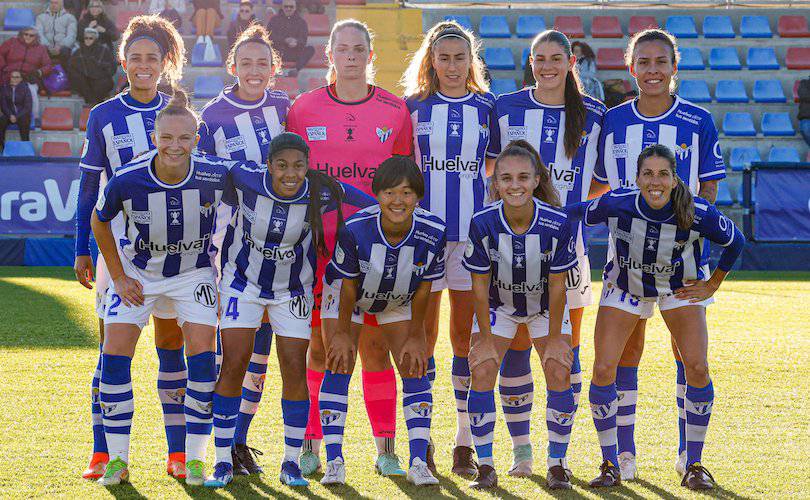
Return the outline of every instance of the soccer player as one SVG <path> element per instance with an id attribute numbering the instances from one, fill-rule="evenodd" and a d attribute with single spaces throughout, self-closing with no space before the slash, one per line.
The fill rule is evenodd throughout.
<path id="1" fill-rule="evenodd" d="M 432 384 L 435 377 L 435 364 L 433 353 L 438 336 L 442 290 L 448 289 L 450 301 L 450 337 L 453 353 L 451 372 L 456 404 L 457 425 L 452 470 L 455 474 L 471 476 L 477 471 L 467 411 L 467 397 L 470 376 L 468 360 L 473 311 L 470 275 L 461 265 L 472 215 L 483 207 L 485 195 L 484 167 L 485 153 L 490 135 L 490 115 L 495 99 L 488 90 L 483 64 L 479 56 L 480 42 L 471 33 L 452 21 L 442 21 L 430 29 L 402 78 L 414 131 L 414 156 L 425 177 L 425 194 L 420 205 L 444 220 L 447 226 L 446 277 L 433 281 L 426 317 L 425 329 L 428 337 L 429 375 Z M 427 457 L 428 467 L 435 473 L 432 440 Z"/>
<path id="2" fill-rule="evenodd" d="M 381 335 L 393 355 L 402 380 L 402 404 L 409 438 L 410 456 L 407 480 L 418 486 L 438 484 L 426 463 L 432 408 L 432 388 L 427 376 L 428 361 L 424 322 L 432 282 L 444 275 L 445 227 L 441 219 L 417 206 L 424 193 L 424 179 L 417 165 L 409 157 L 395 156 L 381 163 L 374 176 L 372 188 L 379 204 L 355 213 L 339 233 L 338 241 L 324 278 L 322 319 L 326 348 L 327 368 L 320 392 L 321 418 L 326 443 L 327 465 L 321 484 L 344 484 L 346 475 L 342 443 L 348 408 L 348 390 L 365 314 L 373 314 L 378 322 Z"/>
<path id="3" fill-rule="evenodd" d="M 373 84 L 373 54 L 371 33 L 364 23 L 354 20 L 343 20 L 334 24 L 327 47 L 329 62 L 327 85 L 299 96 L 290 108 L 286 130 L 300 134 L 310 146 L 310 166 L 371 195 L 371 184 L 377 165 L 393 155 L 411 155 L 413 142 L 411 120 L 404 101 Z M 395 440 L 397 399 L 395 374 L 386 345 L 381 339 L 372 317 L 366 317 L 367 325 L 360 337 L 359 351 L 362 364 L 362 381 L 365 403 L 378 455 L 374 468 L 383 476 L 405 475 L 394 449 Z M 319 453 L 323 433 L 319 414 L 318 397 L 325 370 L 324 346 L 320 327 L 321 279 L 328 259 L 319 259 L 315 284 L 315 309 L 313 313 L 313 333 L 309 352 L 307 377 L 310 399 L 310 413 L 301 465 L 304 475 L 308 475 L 321 468 Z M 327 248 L 334 248 L 336 226 L 333 214 L 325 214 Z"/>
<path id="4" fill-rule="evenodd" d="M 639 97 L 609 110 L 605 117 L 599 145 L 599 156 L 594 172 L 594 193 L 601 193 L 608 189 L 631 188 L 635 186 L 637 158 L 643 148 L 656 143 L 666 145 L 675 155 L 678 175 L 692 192 L 713 204 L 716 198 L 718 181 L 725 177 L 725 168 L 715 126 L 711 115 L 707 110 L 685 100 L 673 93 L 678 60 L 678 53 L 675 38 L 665 31 L 654 29 L 640 32 L 631 39 L 624 57 L 639 89 Z M 643 350 L 647 316 L 642 316 L 627 344 L 617 369 L 616 385 L 619 392 L 618 433 L 619 466 L 624 480 L 634 479 L 637 472 L 634 432 L 638 382 L 638 367 Z M 684 367 L 673 340 L 672 347 L 676 359 L 677 387 L 676 400 L 679 412 L 679 447 L 675 468 L 681 476 L 685 473 L 686 447 L 683 399 L 685 390 Z"/>
<path id="5" fill-rule="evenodd" d="M 216 220 L 216 208 L 226 187 L 228 169 L 232 162 L 191 152 L 198 141 L 198 119 L 183 92 L 177 89 L 168 105 L 157 114 L 152 140 L 156 149 L 117 169 L 98 202 L 92 221 L 92 228 L 109 269 L 111 280 L 105 306 L 105 335 L 102 358 L 100 397 L 104 427 L 110 458 L 99 484 L 110 486 L 129 481 L 129 445 L 134 406 L 131 376 L 131 364 L 139 335 L 158 303 L 175 311 L 187 347 L 188 382 L 184 392 L 187 485 L 202 485 L 205 448 L 212 425 L 211 401 L 216 375 L 214 346 L 217 321 L 217 291 L 209 251 Z M 124 232 L 118 236 L 112 231 L 111 221 L 122 213 L 126 222 Z"/>
<path id="6" fill-rule="evenodd" d="M 171 83 L 180 81 L 184 62 L 184 46 L 182 38 L 171 23 L 156 15 L 134 17 L 121 37 L 119 57 L 130 84 L 128 90 L 94 107 L 89 114 L 87 133 L 80 163 L 81 173 L 76 225 L 76 257 L 74 267 L 77 279 L 86 288 L 91 289 L 94 276 L 89 244 L 91 215 L 102 183 L 110 180 L 117 169 L 141 154 L 154 149 L 151 137 L 157 112 L 166 105 L 170 97 L 157 91 L 161 77 Z M 185 478 L 185 425 L 183 401 L 186 384 L 186 368 L 183 350 L 183 337 L 172 310 L 158 304 L 153 310 L 156 347 L 159 360 L 158 389 L 162 405 L 168 449 L 167 473 L 178 478 Z M 96 311 L 99 318 L 100 347 L 98 363 L 92 383 L 93 455 L 83 478 L 96 479 L 102 476 L 109 457 L 98 398 L 102 355 L 101 346 L 104 341 L 104 305 L 110 279 L 104 259 L 100 254 L 96 270 Z M 110 225 L 117 239 L 123 235 L 124 217 L 118 217 Z"/>
<path id="7" fill-rule="evenodd" d="M 343 223 L 339 205 L 342 199 L 355 206 L 367 206 L 374 202 L 371 197 L 320 172 L 308 168 L 309 147 L 301 137 L 292 133 L 280 133 L 269 144 L 267 165 L 241 164 L 231 170 L 233 190 L 226 193 L 225 202 L 238 208 L 238 218 L 229 227 L 221 252 L 222 276 L 220 283 L 220 322 L 222 349 L 222 365 L 213 400 L 216 463 L 214 472 L 205 485 L 211 487 L 224 487 L 232 481 L 233 471 L 231 448 L 241 400 L 242 382 L 252 356 L 255 333 L 264 315 L 268 316 L 274 333 L 282 380 L 281 412 L 284 424 L 284 452 L 279 480 L 290 486 L 305 486 L 309 484 L 301 475 L 299 461 L 309 410 L 306 377 L 306 359 L 310 336 L 314 272 L 317 254 L 326 255 L 322 211 L 338 211 L 338 224 Z"/>
<path id="8" fill-rule="evenodd" d="M 199 149 L 219 157 L 253 162 L 258 166 L 266 165 L 270 141 L 284 130 L 284 124 L 289 106 L 289 98 L 283 91 L 271 89 L 273 77 L 281 68 L 281 61 L 274 49 L 266 29 L 258 24 L 253 24 L 241 33 L 228 54 L 226 65 L 230 74 L 237 78 L 237 83 L 227 88 L 206 104 L 202 111 Z M 256 474 L 264 472 L 253 456 L 260 453 L 247 445 L 247 433 L 262 396 L 273 331 L 268 321 L 263 321 L 262 326 L 257 330 L 253 355 L 243 382 L 242 401 L 234 435 L 234 446 L 232 452 L 233 469 L 235 475 Z M 224 236 L 224 228 L 228 225 L 223 225 L 221 232 L 214 237 L 214 244 L 220 249 Z M 229 218 L 231 214 L 231 207 L 222 203 L 219 216 Z"/>
<path id="9" fill-rule="evenodd" d="M 576 68 L 576 57 L 572 54 L 571 43 L 563 33 L 551 29 L 537 35 L 531 44 L 531 67 L 536 83 L 535 87 L 499 96 L 495 106 L 491 139 L 488 154 L 495 157 L 501 150 L 501 145 L 519 137 L 528 141 L 539 153 L 544 164 L 548 166 L 552 183 L 564 205 L 588 200 L 592 176 L 597 157 L 597 145 L 606 108 L 602 103 L 582 92 Z M 574 359 L 571 372 L 571 382 L 577 411 L 582 382 L 579 352 L 582 319 L 585 307 L 592 303 L 590 269 L 584 232 L 580 223 L 572 234 L 576 244 L 577 266 L 569 270 L 566 279 L 566 301 L 570 314 Z M 504 386 L 517 385 L 508 383 L 509 378 L 531 373 L 528 351 L 522 352 L 514 347 L 506 352 L 501 372 L 501 391 L 504 410 L 513 418 L 523 415 L 518 422 L 510 421 L 509 428 L 513 442 L 515 463 L 510 475 L 531 475 L 532 457 L 529 423 L 531 412 L 531 396 L 525 396 L 528 400 L 516 407 L 509 398 L 504 398 Z"/>
<path id="10" fill-rule="evenodd" d="M 497 487 L 497 477 L 493 460 L 493 438 L 495 419 L 494 387 L 498 370 L 520 324 L 525 324 L 542 361 L 547 387 L 548 466 L 547 483 L 551 489 L 571 489 L 571 482 L 566 470 L 565 458 L 573 421 L 574 398 L 570 380 L 570 370 L 573 360 L 569 320 L 565 317 L 565 290 L 566 272 L 578 264 L 571 234 L 571 225 L 565 213 L 559 209 L 559 198 L 545 166 L 537 153 L 526 140 L 515 140 L 504 147 L 495 162 L 491 190 L 500 200 L 478 212 L 473 219 L 463 263 L 472 276 L 476 320 L 470 353 L 471 381 L 468 408 L 479 463 L 478 474 L 470 487 L 481 489 Z"/>
<path id="11" fill-rule="evenodd" d="M 666 145 L 654 144 L 643 149 L 638 156 L 634 189 L 617 189 L 588 203 L 584 218 L 585 225 L 607 224 L 611 227 L 609 244 L 611 259 L 605 266 L 603 290 L 595 328 L 595 359 L 589 397 L 603 457 L 600 476 L 590 482 L 592 487 L 611 487 L 621 482 L 617 461 L 617 423 L 618 417 L 617 370 L 623 349 L 640 318 L 649 317 L 656 302 L 681 356 L 685 370 L 686 460 L 682 485 L 692 490 L 711 489 L 715 483 L 713 477 L 701 464 L 701 457 L 714 399 L 707 358 L 708 337 L 704 305 L 710 302 L 742 250 L 745 239 L 731 221 L 706 200 L 693 196 L 678 174 L 675 155 Z M 705 268 L 704 237 L 724 247 L 717 269 L 709 276 Z"/>

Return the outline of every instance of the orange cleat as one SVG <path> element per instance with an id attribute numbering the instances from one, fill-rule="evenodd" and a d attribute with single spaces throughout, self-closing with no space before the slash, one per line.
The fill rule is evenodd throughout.
<path id="1" fill-rule="evenodd" d="M 108 453 L 99 452 L 95 452 L 92 456 L 89 464 L 86 470 L 82 474 L 82 479 L 95 480 L 101 478 L 104 474 L 106 466 L 109 461 L 109 457 Z"/>
<path id="2" fill-rule="evenodd" d="M 184 452 L 177 452 L 173 453 L 170 453 L 167 460 L 167 474 L 177 479 L 185 479 L 186 475 L 185 458 L 186 456 Z"/>

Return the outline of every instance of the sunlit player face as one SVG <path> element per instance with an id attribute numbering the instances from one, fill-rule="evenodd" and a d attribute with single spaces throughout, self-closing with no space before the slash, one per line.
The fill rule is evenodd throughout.
<path id="1" fill-rule="evenodd" d="M 498 161 L 495 173 L 494 186 L 501 200 L 507 205 L 513 208 L 520 208 L 531 202 L 534 190 L 538 185 L 540 180 L 530 159 L 518 156 L 508 156 Z"/>
<path id="2" fill-rule="evenodd" d="M 457 37 L 451 37 L 440 40 L 433 48 L 432 64 L 438 78 L 440 91 L 445 93 L 464 92 L 471 67 L 470 48 L 466 41 Z"/>
<path id="3" fill-rule="evenodd" d="M 140 39 L 131 44 L 126 53 L 126 59 L 121 63 L 124 69 L 131 87 L 134 89 L 145 91 L 152 91 L 156 90 L 159 79 L 165 67 L 165 62 L 159 47 L 154 41 L 146 39 Z"/>
<path id="4" fill-rule="evenodd" d="M 636 183 L 642 195 L 649 206 L 655 209 L 659 209 L 665 206 L 671 200 L 671 194 L 676 182 L 674 177 L 668 160 L 660 157 L 651 157 L 644 160 L 638 171 Z"/>
<path id="5" fill-rule="evenodd" d="M 230 69 L 237 77 L 239 82 L 239 86 L 246 95 L 259 99 L 262 95 L 268 86 L 274 70 L 271 49 L 266 45 L 262 43 L 252 42 L 247 42 L 240 46 L 235 56 L 235 65 Z"/>
<path id="6" fill-rule="evenodd" d="M 382 190 L 376 194 L 376 196 L 381 208 L 381 214 L 384 221 L 396 226 L 408 224 L 409 225 L 412 219 L 412 215 L 419 202 L 419 197 L 415 191 L 405 179 L 401 183 L 396 186 Z"/>
<path id="7" fill-rule="evenodd" d="M 174 169 L 189 166 L 191 151 L 196 147 L 199 137 L 197 133 L 197 122 L 189 115 L 171 115 L 160 117 L 155 124 L 155 129 L 152 133 L 152 140 L 158 152 L 159 163 L 162 167 Z"/>
<path id="8" fill-rule="evenodd" d="M 565 50 L 558 43 L 552 42 L 539 43 L 533 48 L 531 64 L 533 75 L 537 83 L 537 88 L 546 91 L 558 90 L 564 87 L 567 75 L 576 62 L 576 56 L 567 56 Z"/>
<path id="9" fill-rule="evenodd" d="M 668 95 L 670 91 L 670 86 L 673 76 L 677 73 L 677 68 L 673 60 L 671 49 L 667 44 L 661 41 L 656 40 L 641 43 L 636 46 L 630 71 L 635 78 L 641 94 L 652 96 Z"/>
<path id="10" fill-rule="evenodd" d="M 294 196 L 300 189 L 304 182 L 308 168 L 307 159 L 304 153 L 296 149 L 285 149 L 274 154 L 269 164 L 269 169 L 272 179 L 272 187 L 274 192 L 283 197 L 288 198 Z"/>
<path id="11" fill-rule="evenodd" d="M 334 67 L 337 80 L 358 80 L 366 81 L 367 75 L 367 66 L 371 63 L 372 54 L 363 32 L 353 27 L 346 27 L 335 33 L 334 43 L 329 54 L 330 61 Z"/>

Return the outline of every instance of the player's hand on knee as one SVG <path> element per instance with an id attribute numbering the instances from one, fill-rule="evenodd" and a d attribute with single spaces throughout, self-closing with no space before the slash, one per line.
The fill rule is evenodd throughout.
<path id="1" fill-rule="evenodd" d="M 121 298 L 124 305 L 128 307 L 135 306 L 142 306 L 144 303 L 143 289 L 142 285 L 139 281 L 124 275 L 119 278 L 114 280 L 115 291 Z"/>
<path id="2" fill-rule="evenodd" d="M 553 360 L 563 365 L 565 368 L 570 369 L 573 362 L 573 352 L 570 346 L 566 341 L 559 337 L 549 338 L 545 347 L 542 358 L 542 364 L 545 366 L 548 361 Z"/>
<path id="3" fill-rule="evenodd" d="M 688 300 L 692 303 L 702 302 L 713 296 L 717 289 L 717 288 L 711 281 L 697 280 L 684 280 L 684 287 L 675 290 L 675 296 L 679 299 L 684 300 Z"/>
<path id="4" fill-rule="evenodd" d="M 326 365 L 328 369 L 335 373 L 348 374 L 354 363 L 356 353 L 356 349 L 349 335 L 345 333 L 337 332 L 332 338 L 327 350 Z"/>
<path id="5" fill-rule="evenodd" d="M 408 368 L 410 377 L 420 378 L 426 375 L 427 369 L 427 361 L 428 359 L 424 336 L 416 337 L 411 335 L 402 346 L 400 353 L 399 365 Z M 411 362 L 406 365 L 409 360 Z"/>
<path id="6" fill-rule="evenodd" d="M 485 335 L 478 334 L 477 337 L 479 337 L 472 345 L 469 353 L 468 360 L 470 370 L 473 370 L 477 366 L 487 361 L 492 360 L 497 364 L 498 358 L 493 339 L 491 335 Z"/>
<path id="7" fill-rule="evenodd" d="M 92 258 L 88 255 L 76 256 L 74 263 L 74 272 L 79 283 L 86 288 L 90 289 L 94 288 L 91 283 L 94 279 L 94 275 Z"/>

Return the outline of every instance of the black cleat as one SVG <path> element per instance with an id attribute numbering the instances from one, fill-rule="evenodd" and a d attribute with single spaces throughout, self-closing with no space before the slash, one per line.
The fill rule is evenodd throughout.
<path id="1" fill-rule="evenodd" d="M 686 487 L 691 490 L 707 490 L 715 488 L 715 481 L 713 477 L 706 468 L 701 465 L 699 461 L 688 466 L 687 470 L 682 480 L 681 485 Z"/>
<path id="2" fill-rule="evenodd" d="M 430 437 L 427 449 L 426 460 L 426 464 L 431 473 L 435 475 L 437 474 L 437 471 L 434 459 L 435 451 L 435 446 L 432 439 Z"/>
<path id="3" fill-rule="evenodd" d="M 249 471 L 242 465 L 234 447 L 231 447 L 231 455 L 233 468 L 233 472 L 234 476 L 239 475 L 248 475 Z"/>
<path id="4" fill-rule="evenodd" d="M 589 485 L 594 488 L 603 487 L 611 487 L 618 486 L 621 482 L 619 469 L 609 461 L 605 460 L 600 467 L 600 476 L 590 481 Z"/>
<path id="5" fill-rule="evenodd" d="M 570 473 L 565 468 L 560 465 L 555 465 L 550 468 L 547 473 L 546 479 L 548 487 L 553 490 L 558 489 L 572 489 L 572 484 L 570 478 Z"/>
<path id="6" fill-rule="evenodd" d="M 453 451 L 453 465 L 451 471 L 457 475 L 467 477 L 474 477 L 477 473 L 478 469 L 478 465 L 473 457 L 474 453 L 473 449 L 471 447 L 463 446 L 456 446 Z"/>
<path id="7" fill-rule="evenodd" d="M 476 478 L 470 483 L 470 487 L 474 489 L 488 489 L 497 487 L 498 483 L 497 476 L 495 469 L 488 465 L 479 465 Z"/>
<path id="8" fill-rule="evenodd" d="M 263 455 L 262 451 L 250 447 L 245 444 L 236 444 L 233 449 L 236 456 L 240 464 L 247 472 L 246 474 L 263 474 L 263 468 L 255 462 L 255 456 Z M 236 466 L 233 471 L 236 475 Z"/>

